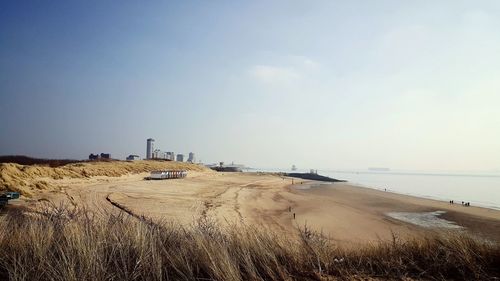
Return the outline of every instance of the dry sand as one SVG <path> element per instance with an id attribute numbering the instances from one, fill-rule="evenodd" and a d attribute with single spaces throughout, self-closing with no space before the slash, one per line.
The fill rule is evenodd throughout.
<path id="1" fill-rule="evenodd" d="M 389 217 L 388 212 L 424 212 L 447 211 L 440 218 L 450 220 L 464 228 L 445 231 L 467 231 L 484 238 L 495 241 L 500 241 L 500 211 L 475 207 L 466 207 L 433 200 L 419 198 L 354 186 L 347 183 L 321 184 L 297 179 L 293 180 L 299 185 L 291 186 L 292 179 L 273 174 L 245 173 L 218 173 L 202 168 L 193 168 L 184 179 L 149 181 L 143 179 L 148 173 L 133 174 L 128 172 L 119 177 L 96 176 L 92 177 L 65 177 L 61 179 L 49 178 L 44 179 L 51 188 L 47 190 L 38 190 L 31 198 L 16 204 L 35 206 L 36 202 L 48 200 L 58 203 L 63 202 L 106 212 L 117 210 L 117 206 L 135 215 L 142 215 L 157 220 L 167 220 L 187 224 L 203 218 L 212 219 L 222 223 L 239 224 L 251 224 L 274 229 L 286 234 L 296 233 L 298 227 L 307 226 L 318 231 L 322 231 L 340 244 L 346 246 L 392 238 L 393 234 L 404 237 L 418 234 L 429 229 Z M 33 176 L 33 181 L 39 180 Z"/>
<path id="2" fill-rule="evenodd" d="M 377 236 L 383 239 L 392 237 L 392 232 L 400 236 L 417 235 L 423 231 L 465 231 L 489 240 L 500 242 L 500 211 L 496 210 L 477 207 L 465 207 L 460 204 L 451 205 L 446 202 L 409 196 L 356 186 L 345 183 L 337 183 L 333 184 L 320 184 L 321 187 L 298 191 L 308 195 L 309 199 L 299 204 L 296 208 L 299 222 L 306 222 L 316 227 L 320 226 L 335 239 L 346 242 L 357 242 L 370 241 Z M 461 228 L 429 228 L 391 218 L 388 213 L 400 212 L 422 214 L 437 211 L 445 211 L 438 218 L 449 220 L 455 225 L 461 226 Z"/>
<path id="3" fill-rule="evenodd" d="M 162 161 L 96 161 L 70 164 L 56 168 L 40 165 L 22 165 L 11 163 L 0 163 L 0 191 L 5 190 L 15 191 L 19 192 L 23 195 L 29 197 L 44 191 L 52 191 L 59 190 L 59 188 L 64 181 L 54 183 L 54 180 L 58 180 L 77 179 L 94 179 L 97 177 L 118 177 L 163 169 L 198 171 L 209 171 L 205 166 L 186 163 Z"/>

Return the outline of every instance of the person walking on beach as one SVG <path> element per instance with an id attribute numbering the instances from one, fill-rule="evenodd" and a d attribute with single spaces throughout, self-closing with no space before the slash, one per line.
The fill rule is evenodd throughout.
<path id="1" fill-rule="evenodd" d="M 294 212 L 293 214 L 293 218 L 295 219 L 296 218 L 296 214 Z"/>

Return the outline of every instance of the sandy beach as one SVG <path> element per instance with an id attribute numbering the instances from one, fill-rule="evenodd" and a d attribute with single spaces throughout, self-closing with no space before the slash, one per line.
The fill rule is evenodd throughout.
<path id="1" fill-rule="evenodd" d="M 90 179 L 45 179 L 52 185 L 61 187 L 61 191 L 53 191 L 43 192 L 31 198 L 29 203 L 49 200 L 57 204 L 62 203 L 88 207 L 92 209 L 107 212 L 117 209 L 118 206 L 135 215 L 187 224 L 206 218 L 216 220 L 220 223 L 237 224 L 251 224 L 269 228 L 288 234 L 296 233 L 298 227 L 306 227 L 322 232 L 341 245 L 354 245 L 392 239 L 393 235 L 404 237 L 411 235 L 417 235 L 423 231 L 466 231 L 483 238 L 494 241 L 500 241 L 500 211 L 476 207 L 465 207 L 460 204 L 451 205 L 445 202 L 408 196 L 355 186 L 348 183 L 322 183 L 295 179 L 282 177 L 276 174 L 258 173 L 219 173 L 208 171 L 190 171 L 187 178 L 181 179 L 151 181 L 143 180 L 147 173 L 114 177 L 94 177 Z M 390 217 L 388 213 L 419 213 L 445 211 L 438 217 L 454 224 L 458 228 L 434 227 L 425 227 Z"/>

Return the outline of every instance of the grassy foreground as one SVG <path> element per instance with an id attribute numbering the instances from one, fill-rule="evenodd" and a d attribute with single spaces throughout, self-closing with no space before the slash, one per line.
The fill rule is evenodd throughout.
<path id="1" fill-rule="evenodd" d="M 354 250 L 341 250 L 321 235 L 302 229 L 300 237 L 289 237 L 254 227 L 222 227 L 210 221 L 200 221 L 187 228 L 169 223 L 154 223 L 145 219 L 140 219 L 121 213 L 96 215 L 83 209 L 72 209 L 62 206 L 48 206 L 39 213 L 31 213 L 13 210 L 0 218 L 0 280 L 309 280 L 424 279 L 487 280 L 500 276 L 500 249 L 498 245 L 481 242 L 465 236 L 431 234 L 414 240 L 386 242 Z"/>

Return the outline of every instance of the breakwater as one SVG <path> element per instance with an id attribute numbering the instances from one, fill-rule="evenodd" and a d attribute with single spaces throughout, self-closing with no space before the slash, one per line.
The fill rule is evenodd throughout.
<path id="1" fill-rule="evenodd" d="M 328 177 L 313 173 L 284 173 L 285 176 L 291 177 L 304 179 L 309 180 L 321 181 L 326 182 L 345 182 L 345 180 L 341 180 Z"/>

